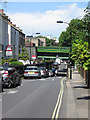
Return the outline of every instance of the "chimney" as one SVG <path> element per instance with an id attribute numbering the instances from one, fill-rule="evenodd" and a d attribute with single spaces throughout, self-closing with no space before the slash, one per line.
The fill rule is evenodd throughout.
<path id="1" fill-rule="evenodd" d="M 2 10 L 4 9 L 0 9 L 0 14 L 2 15 L 4 11 Z"/>

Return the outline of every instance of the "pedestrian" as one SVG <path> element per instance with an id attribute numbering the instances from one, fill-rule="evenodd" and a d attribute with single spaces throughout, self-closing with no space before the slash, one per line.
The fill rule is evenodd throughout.
<path id="1" fill-rule="evenodd" d="M 52 68 L 53 76 L 55 76 L 55 67 L 53 66 Z"/>

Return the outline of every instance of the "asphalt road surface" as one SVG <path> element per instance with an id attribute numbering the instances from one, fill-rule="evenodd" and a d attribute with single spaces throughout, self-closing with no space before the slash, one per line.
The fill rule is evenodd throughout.
<path id="1" fill-rule="evenodd" d="M 66 118 L 66 95 L 65 79 L 67 78 L 60 76 L 56 77 L 52 77 L 37 79 L 28 79 L 22 80 L 22 85 L 16 88 L 6 89 L 4 89 L 4 91 L 2 95 L 2 114 L 3 118 L 49 118 L 53 120 L 55 119 L 53 118 Z"/>

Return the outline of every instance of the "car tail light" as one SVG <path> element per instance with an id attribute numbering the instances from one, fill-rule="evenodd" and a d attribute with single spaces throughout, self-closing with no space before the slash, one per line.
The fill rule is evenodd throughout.
<path id="1" fill-rule="evenodd" d="M 29 72 L 24 72 L 25 74 Z"/>
<path id="2" fill-rule="evenodd" d="M 4 74 L 8 74 L 9 73 L 5 71 Z"/>
<path id="3" fill-rule="evenodd" d="M 40 72 L 36 72 L 34 73 L 38 73 Z"/>
<path id="4" fill-rule="evenodd" d="M 7 77 L 10 77 L 10 75 L 7 75 Z"/>
<path id="5" fill-rule="evenodd" d="M 45 71 L 42 72 L 45 73 Z"/>

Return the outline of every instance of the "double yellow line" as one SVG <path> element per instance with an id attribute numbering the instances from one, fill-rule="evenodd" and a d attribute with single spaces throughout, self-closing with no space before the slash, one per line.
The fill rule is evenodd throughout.
<path id="1" fill-rule="evenodd" d="M 58 97 L 56 105 L 52 115 L 52 120 L 55 120 L 53 119 L 57 120 L 58 118 L 61 105 L 62 101 L 63 91 L 64 89 L 63 82 L 66 77 L 64 77 L 61 81 L 61 87 Z"/>

